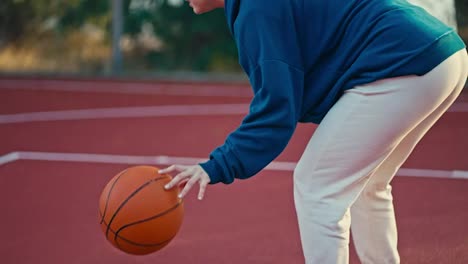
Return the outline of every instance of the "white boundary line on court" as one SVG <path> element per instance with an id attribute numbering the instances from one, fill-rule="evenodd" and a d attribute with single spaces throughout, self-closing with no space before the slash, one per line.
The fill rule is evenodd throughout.
<path id="1" fill-rule="evenodd" d="M 80 120 L 93 119 L 116 118 L 145 117 L 164 117 L 175 116 L 220 115 L 237 115 L 246 114 L 249 108 L 249 104 L 208 104 L 204 105 L 168 105 L 158 106 L 136 107 L 103 108 L 72 110 L 67 110 L 36 112 L 0 115 L 0 124 L 22 123 L 29 122 L 52 121 Z"/>
<path id="2" fill-rule="evenodd" d="M 99 81 L 95 82 L 86 80 L 85 81 L 75 80 L 71 81 L 63 80 L 34 80 L 0 79 L 0 89 L 17 90 L 37 90 L 52 91 L 75 92 L 104 93 L 129 94 L 146 94 L 159 95 L 180 96 L 231 97 L 251 97 L 253 94 L 248 84 L 223 84 L 201 83 L 170 83 L 148 82 L 105 81 L 101 82 Z M 105 83 L 109 84 L 107 86 L 99 85 Z"/>
<path id="3" fill-rule="evenodd" d="M 249 108 L 249 104 L 201 104 L 197 105 L 169 105 L 157 106 L 135 107 L 102 108 L 71 110 L 65 110 L 8 114 L 0 115 L 0 124 L 22 123 L 31 122 L 58 121 L 115 118 L 148 117 L 192 116 L 208 115 L 209 116 L 243 115 L 248 113 Z M 468 112 L 468 104 L 460 104 L 454 105 L 448 112 Z"/>
<path id="4" fill-rule="evenodd" d="M 61 162 L 73 162 L 96 163 L 139 165 L 143 164 L 150 165 L 160 165 L 183 164 L 196 164 L 205 160 L 201 158 L 185 157 L 157 156 L 138 156 L 120 155 L 102 154 L 80 153 L 37 152 L 20 151 L 18 152 L 13 152 L 0 156 L 0 166 L 17 161 L 22 160 L 52 161 Z M 458 179 L 468 179 L 468 171 L 454 170 L 441 170 L 421 169 L 403 168 L 398 171 L 397 176 L 424 177 Z M 296 166 L 295 162 L 274 161 L 268 165 L 265 169 L 275 171 L 287 171 L 292 172 Z"/>
<path id="5" fill-rule="evenodd" d="M 0 79 L 0 89 L 17 90 L 35 90 L 81 92 L 103 93 L 144 94 L 181 96 L 195 96 L 214 97 L 218 96 L 225 97 L 243 97 L 251 98 L 253 94 L 248 84 L 239 84 L 235 85 L 200 83 L 185 84 L 181 83 L 135 82 L 130 82 L 108 81 L 109 88 L 93 84 L 93 81 L 67 80 L 34 80 Z M 468 102 L 456 102 L 447 112 L 468 112 Z"/>

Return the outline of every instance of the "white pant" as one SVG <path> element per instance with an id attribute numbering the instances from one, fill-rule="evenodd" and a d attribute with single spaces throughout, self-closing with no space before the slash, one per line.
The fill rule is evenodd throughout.
<path id="1" fill-rule="evenodd" d="M 468 69 L 467 52 L 462 50 L 453 55 L 427 74 L 423 76 L 407 76 L 382 80 L 348 90 L 328 113 L 313 135 L 305 150 L 294 173 L 294 194 L 304 256 L 307 264 L 348 264 L 349 254 L 349 231 L 351 227 L 356 248 L 362 264 L 374 264 L 399 263 L 399 255 L 397 249 L 397 231 L 393 206 L 390 182 L 399 168 L 408 157 L 418 142 L 455 100 L 460 93 L 466 81 Z"/>

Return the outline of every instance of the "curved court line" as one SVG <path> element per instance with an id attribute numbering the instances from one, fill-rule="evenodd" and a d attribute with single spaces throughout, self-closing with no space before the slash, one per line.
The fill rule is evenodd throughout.
<path id="1" fill-rule="evenodd" d="M 102 154 L 80 153 L 68 153 L 46 152 L 34 152 L 21 151 L 17 152 L 12 152 L 2 156 L 0 156 L 0 166 L 6 164 L 21 160 L 53 161 L 64 162 L 76 162 L 99 163 L 122 164 L 133 165 L 150 164 L 160 165 L 183 164 L 196 164 L 205 161 L 206 159 L 186 157 L 156 156 L 136 156 L 120 155 Z M 454 170 L 441 170 L 421 169 L 403 168 L 398 171 L 397 176 L 423 177 L 461 179 L 468 179 L 468 171 Z M 275 171 L 293 171 L 296 166 L 295 162 L 274 161 L 268 165 L 265 169 Z"/>
<path id="2" fill-rule="evenodd" d="M 157 106 L 135 107 L 98 108 L 92 109 L 70 110 L 48 111 L 0 115 L 0 124 L 22 123 L 29 122 L 57 121 L 78 120 L 94 119 L 113 118 L 146 117 L 188 116 L 209 115 L 209 116 L 220 115 L 237 115 L 246 114 L 249 108 L 249 104 L 207 104 L 205 105 L 171 105 Z"/>
<path id="3" fill-rule="evenodd" d="M 0 166 L 8 163 L 13 162 L 20 159 L 19 152 L 12 152 L 5 155 L 1 156 L 0 157 Z"/>
<path id="4" fill-rule="evenodd" d="M 66 110 L 35 112 L 12 114 L 8 114 L 0 115 L 0 124 L 22 123 L 31 122 L 60 121 L 99 119 L 110 118 L 150 117 L 188 116 L 198 116 L 205 115 L 209 116 L 226 115 L 243 115 L 248 113 L 249 108 L 249 104 L 202 104 L 198 105 L 171 105 L 155 106 L 133 107 L 96 108 L 92 109 Z M 451 107 L 448 112 L 468 112 L 468 103 L 458 103 Z"/>
<path id="5" fill-rule="evenodd" d="M 76 92 L 102 93 L 133 94 L 146 94 L 159 95 L 182 96 L 225 97 L 252 97 L 252 92 L 248 84 L 239 84 L 235 85 L 231 84 L 195 83 L 188 84 L 178 83 L 139 82 L 113 81 L 74 80 L 73 81 L 61 80 L 34 80 L 0 79 L 0 89 L 19 90 L 36 90 L 53 91 Z M 106 85 L 95 85 L 104 83 Z"/>

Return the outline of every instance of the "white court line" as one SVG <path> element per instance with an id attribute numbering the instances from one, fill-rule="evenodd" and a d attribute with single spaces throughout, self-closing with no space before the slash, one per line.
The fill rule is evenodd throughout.
<path id="1" fill-rule="evenodd" d="M 144 164 L 151 165 L 153 164 L 158 165 L 185 164 L 196 164 L 207 159 L 200 158 L 161 156 L 137 156 L 119 155 L 101 154 L 79 153 L 36 152 L 29 152 L 22 151 L 18 152 L 12 152 L 2 156 L 0 156 L 0 166 L 13 162 L 21 160 L 57 161 L 62 162 L 76 162 L 99 163 L 121 164 L 136 165 Z M 403 168 L 398 171 L 397 176 L 424 177 L 459 179 L 468 179 L 468 171 L 452 170 L 453 171 L 445 170 L 417 169 Z M 268 165 L 265 169 L 275 171 L 293 171 L 296 165 L 294 162 L 290 162 L 274 161 Z"/>
<path id="2" fill-rule="evenodd" d="M 182 96 L 196 96 L 213 97 L 217 96 L 228 97 L 244 97 L 251 98 L 253 94 L 248 84 L 227 85 L 223 84 L 198 83 L 188 84 L 178 83 L 140 82 L 99 81 L 95 82 L 86 80 L 84 81 L 76 80 L 72 81 L 66 80 L 36 80 L 0 79 L 0 89 L 19 90 L 38 90 L 61 91 L 83 92 L 102 93 L 144 94 L 148 94 Z M 447 112 L 468 112 L 468 103 L 464 102 L 455 102 Z M 109 85 L 96 85 L 96 83 L 106 83 Z"/>
<path id="3" fill-rule="evenodd" d="M 145 82 L 109 81 L 84 81 L 76 80 L 72 81 L 62 80 L 18 80 L 0 79 L 0 89 L 19 90 L 36 90 L 53 91 L 76 92 L 105 93 L 138 94 L 168 95 L 175 96 L 199 96 L 212 97 L 216 96 L 227 97 L 251 97 L 253 94 L 248 84 L 237 84 L 239 85 L 227 84 L 193 83 L 194 84 L 172 83 Z"/>
<path id="4" fill-rule="evenodd" d="M 24 113 L 0 115 L 0 124 L 21 123 L 29 122 L 50 121 L 81 120 L 92 119 L 115 118 L 144 117 L 162 117 L 173 116 L 222 115 L 235 115 L 246 114 L 249 108 L 249 104 L 210 104 L 208 105 L 176 105 L 158 106 L 136 107 L 102 108 L 93 109 L 71 110 L 52 111 Z"/>
<path id="5" fill-rule="evenodd" d="M 242 115 L 248 113 L 249 104 L 206 104 L 204 105 L 169 105 L 157 106 L 135 107 L 98 108 L 91 109 L 69 110 L 65 110 L 8 114 L 0 115 L 0 124 L 22 123 L 31 122 L 57 121 L 78 120 L 100 119 L 109 118 L 152 117 L 187 116 L 194 116 L 207 115 L 211 116 L 218 115 Z M 460 104 L 454 105 L 448 112 L 468 112 L 468 104 Z"/>
<path id="6" fill-rule="evenodd" d="M 17 152 L 11 152 L 11 153 L 1 156 L 0 157 L 0 166 L 8 163 L 13 162 L 20 159 L 19 153 Z"/>

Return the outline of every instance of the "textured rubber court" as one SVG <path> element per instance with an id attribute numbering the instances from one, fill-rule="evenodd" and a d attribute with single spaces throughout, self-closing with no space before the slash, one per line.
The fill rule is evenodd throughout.
<path id="1" fill-rule="evenodd" d="M 251 93 L 246 84 L 131 82 L 103 80 L 17 79 L 2 77 L 0 81 L 0 231 L 0 264 L 54 264 L 95 263 L 103 264 L 136 263 L 230 263 L 234 264 L 255 263 L 303 263 L 292 193 L 292 170 L 314 129 L 314 125 L 300 125 L 286 150 L 270 167 L 251 179 L 228 185 L 208 186 L 205 200 L 200 202 L 195 199 L 196 191 L 192 191 L 185 201 L 186 214 L 182 228 L 176 238 L 162 251 L 143 257 L 130 256 L 116 250 L 106 241 L 98 222 L 98 201 L 101 190 L 115 174 L 127 167 L 138 164 L 165 166 L 173 162 L 191 163 L 206 158 L 212 149 L 223 142 L 227 134 L 238 126 L 248 109 Z M 462 97 L 426 136 L 403 167 L 393 183 L 399 236 L 399 247 L 403 263 L 468 264 L 468 101 Z M 351 263 L 360 263 L 351 249 Z"/>

